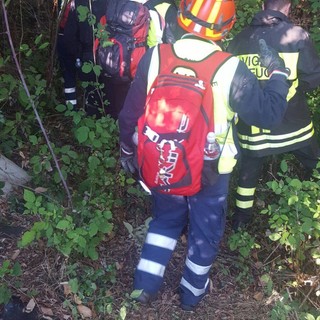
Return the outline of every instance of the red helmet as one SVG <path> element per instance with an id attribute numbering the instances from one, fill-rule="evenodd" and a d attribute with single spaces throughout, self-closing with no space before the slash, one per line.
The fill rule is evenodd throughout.
<path id="1" fill-rule="evenodd" d="M 235 11 L 235 4 L 233 0 L 181 0 L 178 15 L 178 23 L 183 29 L 200 37 L 217 41 L 225 37 L 227 33 L 231 30 L 236 20 Z"/>

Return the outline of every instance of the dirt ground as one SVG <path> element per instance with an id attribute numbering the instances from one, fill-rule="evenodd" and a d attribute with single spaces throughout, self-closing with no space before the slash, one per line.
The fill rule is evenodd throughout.
<path id="1" fill-rule="evenodd" d="M 179 297 L 177 293 L 182 268 L 185 257 L 186 243 L 184 234 L 181 238 L 166 271 L 164 285 L 156 301 L 147 306 L 143 306 L 131 301 L 128 297 L 132 291 L 132 284 L 134 269 L 138 260 L 142 241 L 129 234 L 124 227 L 118 228 L 118 232 L 110 239 L 100 245 L 99 252 L 100 256 L 98 261 L 80 261 L 85 265 L 89 265 L 97 269 L 107 264 L 113 264 L 117 266 L 116 281 L 106 289 L 107 294 L 113 296 L 113 310 L 109 316 L 102 316 L 94 312 L 93 304 L 87 306 L 93 313 L 92 319 L 121 319 L 119 316 L 121 307 L 126 304 L 126 319 L 131 320 L 137 319 L 156 320 L 172 320 L 176 319 L 187 320 L 195 319 L 200 320 L 234 320 L 267 319 L 271 306 L 270 297 L 265 296 L 263 289 L 260 284 L 257 270 L 253 265 L 251 271 L 253 275 L 251 283 L 239 283 L 235 279 L 239 271 L 234 265 L 238 258 L 237 254 L 229 250 L 225 240 L 231 232 L 228 225 L 225 238 L 221 245 L 221 251 L 212 269 L 210 291 L 194 312 L 186 312 L 181 310 L 179 306 Z M 40 315 L 38 319 L 54 319 L 59 320 L 76 318 L 71 316 L 71 311 L 63 304 L 67 298 L 62 283 L 66 282 L 65 271 L 66 261 L 64 257 L 41 241 L 23 249 L 18 249 L 19 230 L 14 234 L 5 229 L 5 224 L 26 229 L 31 225 L 30 216 L 26 216 L 21 213 L 11 211 L 6 201 L 2 200 L 0 207 L 1 212 L 0 221 L 0 262 L 9 259 L 19 262 L 23 270 L 23 275 L 19 277 L 20 283 L 19 288 L 15 287 L 14 283 L 9 282 L 13 294 L 21 299 L 25 306 L 30 300 L 30 292 L 34 293 L 34 300 Z M 20 318 L 16 320 L 23 320 L 32 318 Z M 0 315 L 4 306 L 0 306 Z"/>

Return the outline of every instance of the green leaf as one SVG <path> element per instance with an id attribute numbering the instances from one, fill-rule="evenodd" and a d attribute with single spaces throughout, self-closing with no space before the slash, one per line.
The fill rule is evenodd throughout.
<path id="1" fill-rule="evenodd" d="M 288 200 L 288 205 L 293 205 L 298 202 L 299 202 L 299 199 L 297 195 L 295 195 L 291 196 Z"/>
<path id="2" fill-rule="evenodd" d="M 113 228 L 113 225 L 110 223 L 103 223 L 105 224 L 101 224 L 99 227 L 99 229 L 102 233 L 107 234 L 111 232 Z"/>
<path id="3" fill-rule="evenodd" d="M 127 180 L 126 178 L 126 183 L 129 185 L 131 185 L 135 183 L 136 181 L 136 180 L 132 178 L 128 178 Z"/>
<path id="4" fill-rule="evenodd" d="M 46 42 L 44 43 L 39 46 L 39 50 L 42 50 L 48 47 L 49 46 L 49 42 Z"/>
<path id="5" fill-rule="evenodd" d="M 35 202 L 36 198 L 34 193 L 31 191 L 27 189 L 25 189 L 24 192 L 24 200 L 27 202 L 33 202 L 31 203 Z"/>
<path id="6" fill-rule="evenodd" d="M 35 42 L 34 42 L 36 45 L 39 44 L 43 36 L 41 33 L 40 35 L 36 37 Z"/>
<path id="7" fill-rule="evenodd" d="M 78 158 L 78 154 L 74 151 L 71 150 L 69 151 L 68 152 L 69 157 L 73 159 L 77 159 Z"/>
<path id="8" fill-rule="evenodd" d="M 302 232 L 309 234 L 311 233 L 313 226 L 313 222 L 312 220 L 307 218 L 305 222 L 302 224 L 301 228 Z"/>
<path id="9" fill-rule="evenodd" d="M 95 248 L 91 247 L 88 249 L 88 254 L 91 259 L 93 260 L 97 260 L 98 258 L 99 257 L 97 252 Z"/>
<path id="10" fill-rule="evenodd" d="M 81 236 L 79 236 L 77 240 L 77 244 L 82 248 L 86 248 L 87 242 L 85 238 Z"/>
<path id="11" fill-rule="evenodd" d="M 91 223 L 89 226 L 89 235 L 92 237 L 96 235 L 99 230 L 99 228 L 97 224 L 95 223 Z"/>
<path id="12" fill-rule="evenodd" d="M 296 179 L 293 179 L 291 180 L 289 185 L 295 188 L 300 190 L 302 186 L 302 184 L 300 180 Z"/>
<path id="13" fill-rule="evenodd" d="M 64 163 L 66 164 L 70 164 L 71 162 L 69 156 L 65 155 L 64 154 L 61 158 Z"/>
<path id="14" fill-rule="evenodd" d="M 131 298 L 134 299 L 138 298 L 141 294 L 143 290 L 142 289 L 140 290 L 134 290 L 130 295 Z"/>
<path id="15" fill-rule="evenodd" d="M 58 104 L 60 105 L 57 105 L 55 109 L 59 112 L 65 112 L 67 109 L 66 105 L 62 104 Z"/>
<path id="16" fill-rule="evenodd" d="M 7 88 L 0 88 L 0 101 L 6 100 L 8 97 L 9 96 L 9 92 Z"/>
<path id="17" fill-rule="evenodd" d="M 0 270 L 0 272 L 1 276 L 2 276 L 7 273 L 10 265 L 10 261 L 9 260 L 5 260 L 2 264 Z"/>
<path id="18" fill-rule="evenodd" d="M 283 173 L 286 173 L 288 170 L 288 166 L 286 161 L 284 160 L 283 160 L 280 165 L 280 168 Z"/>
<path id="19" fill-rule="evenodd" d="M 278 183 L 276 181 L 272 181 L 271 186 L 271 187 L 274 192 L 278 189 Z"/>
<path id="20" fill-rule="evenodd" d="M 25 51 L 29 50 L 29 46 L 26 44 L 21 44 L 20 49 L 20 51 Z"/>
<path id="21" fill-rule="evenodd" d="M 94 65 L 93 68 L 93 70 L 96 76 L 100 76 L 102 69 L 100 65 Z"/>
<path id="22" fill-rule="evenodd" d="M 21 240 L 21 244 L 23 247 L 28 245 L 34 241 L 35 239 L 35 231 L 31 230 L 26 232 L 25 232 L 22 237 Z"/>
<path id="23" fill-rule="evenodd" d="M 96 140 L 96 139 L 92 141 L 93 146 L 96 148 L 101 148 L 102 146 L 102 142 L 100 140 Z"/>
<path id="24" fill-rule="evenodd" d="M 5 284 L 1 284 L 0 287 L 0 304 L 4 304 L 8 303 L 12 295 L 11 291 L 10 290 Z"/>
<path id="25" fill-rule="evenodd" d="M 20 103 L 24 106 L 27 106 L 29 102 L 29 98 L 27 94 L 26 93 L 23 88 L 19 88 L 19 99 Z"/>
<path id="26" fill-rule="evenodd" d="M 15 263 L 12 269 L 12 275 L 14 276 L 18 276 L 22 275 L 22 271 L 21 266 L 19 262 L 15 262 Z"/>
<path id="27" fill-rule="evenodd" d="M 70 285 L 71 290 L 73 293 L 77 293 L 79 290 L 79 283 L 77 279 L 75 278 L 71 279 L 68 281 L 69 287 Z"/>
<path id="28" fill-rule="evenodd" d="M 288 242 L 292 249 L 296 249 L 297 243 L 296 239 L 291 235 L 288 237 Z"/>
<path id="29" fill-rule="evenodd" d="M 38 144 L 38 140 L 36 136 L 34 135 L 30 135 L 29 138 L 30 143 L 35 146 L 36 145 Z"/>
<path id="30" fill-rule="evenodd" d="M 122 306 L 120 310 L 120 318 L 121 320 L 125 320 L 126 318 L 127 313 L 126 308 L 126 306 Z"/>
<path id="31" fill-rule="evenodd" d="M 281 237 L 282 236 L 278 233 L 273 233 L 269 235 L 270 240 L 275 241 L 279 240 Z"/>
<path id="32" fill-rule="evenodd" d="M 114 168 L 116 166 L 117 162 L 115 158 L 114 157 L 110 157 L 105 160 L 105 164 L 106 168 Z"/>
<path id="33" fill-rule="evenodd" d="M 66 229 L 70 226 L 70 222 L 67 220 L 60 220 L 57 225 L 56 228 L 61 230 L 65 230 Z"/>
<path id="34" fill-rule="evenodd" d="M 82 143 L 88 140 L 89 128 L 85 126 L 83 126 L 81 127 L 76 130 L 76 138 L 78 139 L 79 143 Z"/>
<path id="35" fill-rule="evenodd" d="M 88 74 L 93 70 L 93 66 L 92 63 L 86 62 L 84 62 L 84 63 L 81 70 L 82 70 L 83 73 Z"/>
<path id="36" fill-rule="evenodd" d="M 81 22 L 85 22 L 87 19 L 87 17 L 90 12 L 88 7 L 86 6 L 80 5 L 77 7 L 78 17 L 79 21 Z"/>

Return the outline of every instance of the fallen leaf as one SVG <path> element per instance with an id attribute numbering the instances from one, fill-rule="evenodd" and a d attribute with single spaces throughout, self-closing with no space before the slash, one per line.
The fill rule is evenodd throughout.
<path id="1" fill-rule="evenodd" d="M 262 301 L 264 296 L 262 292 L 258 292 L 256 293 L 255 293 L 253 297 L 254 297 L 254 299 L 258 301 Z"/>
<path id="2" fill-rule="evenodd" d="M 83 305 L 78 305 L 77 308 L 79 313 L 85 318 L 90 318 L 92 317 L 92 313 L 91 309 Z"/>
<path id="3" fill-rule="evenodd" d="M 40 187 L 36 187 L 38 188 L 35 188 L 35 193 L 42 193 L 47 191 L 47 188 Z"/>
<path id="4" fill-rule="evenodd" d="M 24 311 L 27 313 L 31 313 L 33 310 L 36 304 L 34 299 L 32 299 L 28 302 L 27 306 L 26 306 Z"/>
<path id="5" fill-rule="evenodd" d="M 72 291 L 71 292 L 71 288 L 69 284 L 67 283 L 69 282 L 64 282 L 60 284 L 64 285 L 63 286 L 64 290 L 64 295 L 66 296 L 70 295 Z"/>
<path id="6" fill-rule="evenodd" d="M 43 307 L 41 305 L 40 309 L 42 313 L 43 314 L 48 316 L 52 316 L 54 315 L 52 310 L 51 308 Z"/>
<path id="7" fill-rule="evenodd" d="M 18 250 L 15 250 L 11 258 L 12 260 L 16 260 L 16 259 L 20 253 L 20 252 L 19 248 Z"/>
<path id="8" fill-rule="evenodd" d="M 25 156 L 22 151 L 19 151 L 19 155 L 24 159 L 25 159 Z"/>
<path id="9" fill-rule="evenodd" d="M 79 305 L 83 304 L 82 303 L 82 302 L 79 296 L 75 294 L 74 297 L 74 302 Z"/>

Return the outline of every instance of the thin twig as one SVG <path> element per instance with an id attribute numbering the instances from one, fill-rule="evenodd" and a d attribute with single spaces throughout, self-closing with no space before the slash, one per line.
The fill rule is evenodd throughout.
<path id="1" fill-rule="evenodd" d="M 49 139 L 40 117 L 37 110 L 33 99 L 32 99 L 23 74 L 19 62 L 18 62 L 11 35 L 9 26 L 7 13 L 5 5 L 4 0 L 1 0 L 3 12 L 4 19 L 6 28 L 6 32 L 10 46 L 13 57 L 22 83 L 25 91 L 28 97 L 42 132 L 44 136 L 49 149 L 54 161 L 59 174 L 60 178 L 65 189 L 67 194 L 69 207 L 73 208 L 71 195 L 68 188 L 66 181 L 63 176 L 58 162 L 55 154 L 53 150 Z"/>
<path id="2" fill-rule="evenodd" d="M 319 309 L 319 305 L 318 305 L 311 300 L 310 298 L 310 294 L 313 292 L 314 288 L 312 287 L 307 294 L 306 296 L 302 291 L 298 289 L 299 292 L 305 296 L 305 297 L 302 303 L 300 304 L 299 309 L 302 308 L 302 307 L 307 300 L 317 309 Z"/>
<path id="3" fill-rule="evenodd" d="M 286 288 L 286 290 L 288 294 L 289 299 L 292 303 L 293 301 L 293 300 L 291 296 L 291 294 L 289 288 Z M 299 320 L 299 318 L 297 313 L 294 309 L 293 313 L 296 320 Z"/>
<path id="4" fill-rule="evenodd" d="M 277 252 L 275 251 L 279 248 L 280 244 L 279 242 L 276 247 L 274 249 L 268 256 L 264 261 L 263 264 L 265 265 L 270 257 L 272 256 L 274 252 Z M 273 258 L 272 262 L 274 260 Z"/>

